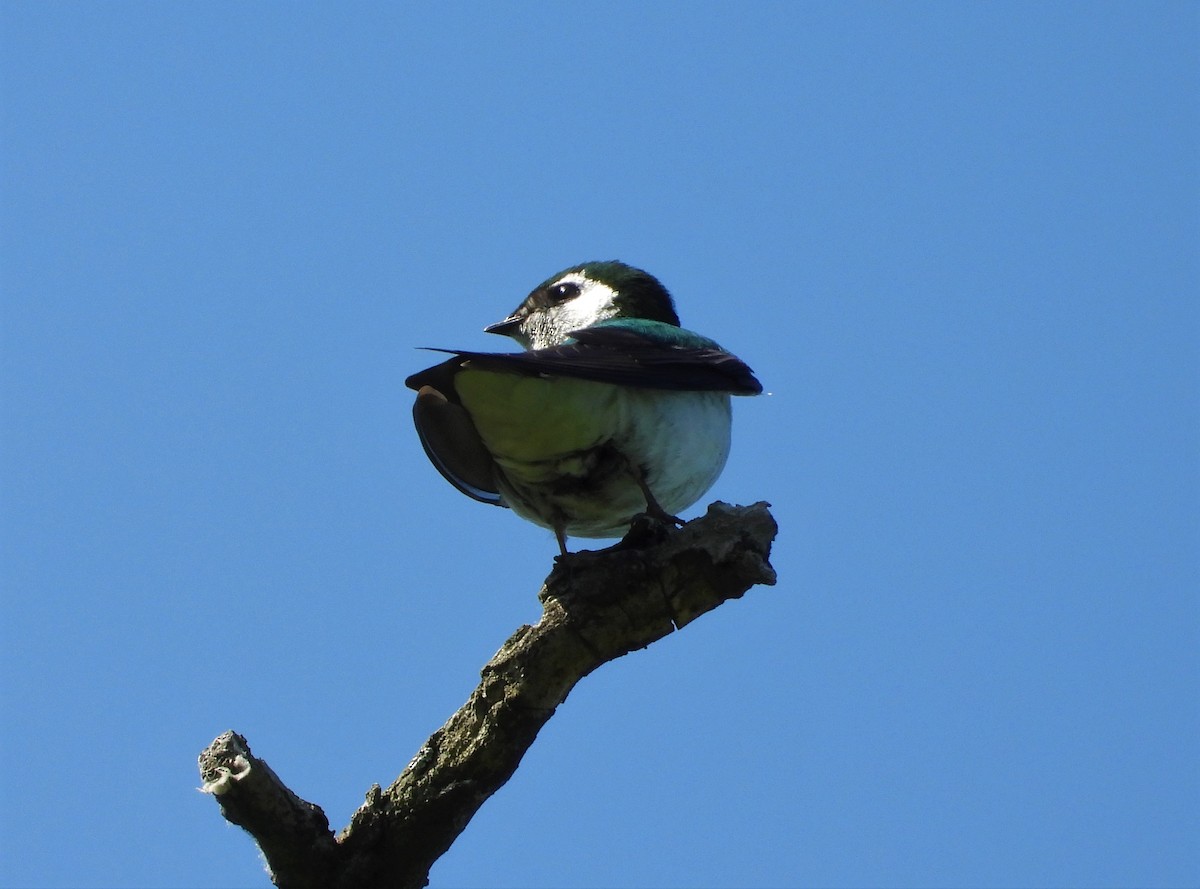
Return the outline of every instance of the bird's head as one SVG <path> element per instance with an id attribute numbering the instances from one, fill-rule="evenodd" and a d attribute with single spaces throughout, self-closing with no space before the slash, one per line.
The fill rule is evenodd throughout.
<path id="1" fill-rule="evenodd" d="M 612 318 L 635 318 L 659 321 L 679 327 L 679 321 L 670 295 L 660 282 L 647 272 L 614 260 L 583 263 L 558 273 L 536 287 L 508 317 L 485 328 L 486 332 L 508 335 L 528 349 L 541 349 L 560 345 L 569 338 L 570 333 Z"/>

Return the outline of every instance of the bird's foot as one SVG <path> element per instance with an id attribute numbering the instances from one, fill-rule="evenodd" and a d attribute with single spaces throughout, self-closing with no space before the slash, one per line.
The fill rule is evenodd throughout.
<path id="1" fill-rule="evenodd" d="M 685 520 L 665 512 L 655 504 L 644 512 L 635 515 L 631 520 L 629 529 L 621 540 L 607 547 L 591 550 L 568 551 L 565 546 L 565 535 L 559 536 L 560 554 L 554 557 L 554 563 L 565 565 L 570 562 L 615 553 L 647 548 L 665 541 L 673 528 L 685 525 Z"/>
<path id="2" fill-rule="evenodd" d="M 643 517 L 650 519 L 669 526 L 681 527 L 687 522 L 679 517 L 671 514 L 667 512 L 655 502 L 651 502 L 648 506 L 646 512 L 634 517 L 634 522 Z"/>
<path id="3" fill-rule="evenodd" d="M 648 509 L 647 511 L 634 516 L 631 522 L 629 530 L 621 541 L 608 549 L 613 550 L 641 549 L 656 545 L 665 541 L 674 527 L 684 524 L 678 517 L 672 516 L 659 509 Z"/>

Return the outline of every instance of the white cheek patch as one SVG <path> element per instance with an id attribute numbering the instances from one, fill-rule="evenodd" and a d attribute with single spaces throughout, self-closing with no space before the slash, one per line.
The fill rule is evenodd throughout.
<path id="1" fill-rule="evenodd" d="M 591 279 L 578 272 L 573 272 L 558 279 L 554 284 L 570 283 L 580 287 L 580 294 L 567 302 L 538 311 L 530 315 L 521 327 L 523 335 L 522 342 L 527 348 L 536 349 L 547 348 L 562 344 L 571 332 L 584 328 L 617 315 L 615 303 L 617 292 L 607 285 Z"/>
<path id="2" fill-rule="evenodd" d="M 606 284 L 590 280 L 578 274 L 576 282 L 581 288 L 582 293 L 563 306 L 560 318 L 565 331 L 569 331 L 586 327 L 616 315 L 617 311 L 615 304 L 616 292 Z"/>

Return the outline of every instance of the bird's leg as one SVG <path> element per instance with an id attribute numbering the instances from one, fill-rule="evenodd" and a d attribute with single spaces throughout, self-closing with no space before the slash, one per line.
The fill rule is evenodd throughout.
<path id="1" fill-rule="evenodd" d="M 646 515 L 665 523 L 678 526 L 685 524 L 683 520 L 665 511 L 654 496 L 648 485 L 640 468 L 635 466 L 627 460 L 632 473 L 647 502 Z"/>
<path id="2" fill-rule="evenodd" d="M 567 549 L 567 517 L 562 510 L 554 506 L 550 506 L 548 515 L 546 516 L 553 531 L 562 557 L 570 555 Z"/>

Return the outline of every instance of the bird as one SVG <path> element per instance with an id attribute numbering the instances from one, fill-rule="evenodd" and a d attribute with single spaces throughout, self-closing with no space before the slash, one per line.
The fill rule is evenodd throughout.
<path id="1" fill-rule="evenodd" d="M 498 353 L 434 348 L 453 357 L 409 376 L 405 386 L 416 391 L 412 419 L 430 463 L 459 491 L 477 501 L 503 507 L 554 533 L 561 555 L 568 556 L 567 538 L 621 538 L 640 513 L 677 526 L 684 523 L 676 516 L 703 496 L 722 472 L 731 446 L 731 395 L 760 395 L 763 387 L 746 364 L 709 338 L 682 328 L 671 294 L 653 275 L 615 259 L 575 264 L 540 283 L 504 320 L 486 326 L 483 331 L 512 338 L 524 351 Z"/>

